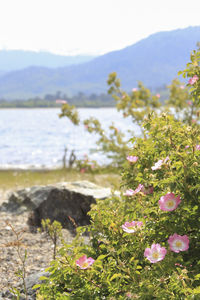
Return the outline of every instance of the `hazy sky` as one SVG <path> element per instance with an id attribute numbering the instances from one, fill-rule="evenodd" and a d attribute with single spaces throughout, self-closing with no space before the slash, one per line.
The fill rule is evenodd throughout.
<path id="1" fill-rule="evenodd" d="M 127 0 L 0 0 L 0 49 L 11 49 L 42 50 L 64 54 L 100 54 L 126 47 L 155 32 L 200 25 L 200 0 L 194 0 L 190 1 L 186 0 Z"/>

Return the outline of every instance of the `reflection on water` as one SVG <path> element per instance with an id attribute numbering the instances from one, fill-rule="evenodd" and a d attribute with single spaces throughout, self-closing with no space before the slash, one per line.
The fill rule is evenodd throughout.
<path id="1" fill-rule="evenodd" d="M 59 109 L 4 109 L 0 111 L 0 168 L 10 168 L 19 166 L 24 168 L 33 167 L 54 167 L 61 166 L 65 146 L 68 150 L 68 155 L 73 148 L 78 158 L 83 158 L 84 154 L 89 154 L 89 158 L 97 160 L 100 164 L 106 159 L 98 152 L 90 153 L 90 149 L 96 149 L 95 141 L 98 139 L 94 134 L 90 134 L 81 126 L 75 127 L 67 118 L 59 119 L 58 115 L 60 111 Z M 79 112 L 82 120 L 92 116 L 99 119 L 106 131 L 107 127 L 114 121 L 116 127 L 123 132 L 127 132 L 127 130 L 134 130 L 135 134 L 139 135 L 139 129 L 133 125 L 130 119 L 123 119 L 121 114 L 117 112 L 114 108 L 107 108 L 95 109 L 81 108 Z"/>

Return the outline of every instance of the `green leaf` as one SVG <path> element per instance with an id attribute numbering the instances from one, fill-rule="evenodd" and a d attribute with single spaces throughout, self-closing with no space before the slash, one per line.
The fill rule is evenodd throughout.
<path id="1" fill-rule="evenodd" d="M 200 274 L 198 274 L 195 276 L 195 280 L 199 280 L 200 278 Z"/>
<path id="2" fill-rule="evenodd" d="M 101 255 L 99 256 L 98 256 L 97 260 L 102 260 L 109 255 Z"/>
<path id="3" fill-rule="evenodd" d="M 36 289 L 40 288 L 41 285 L 39 284 L 37 284 L 32 287 L 33 290 Z"/>
<path id="4" fill-rule="evenodd" d="M 122 276 L 122 274 L 120 273 L 116 274 L 114 274 L 110 279 L 110 281 L 112 281 L 117 278 Z"/>
<path id="5" fill-rule="evenodd" d="M 42 276 L 38 279 L 42 281 L 44 280 L 48 280 L 50 278 L 43 276 Z"/>

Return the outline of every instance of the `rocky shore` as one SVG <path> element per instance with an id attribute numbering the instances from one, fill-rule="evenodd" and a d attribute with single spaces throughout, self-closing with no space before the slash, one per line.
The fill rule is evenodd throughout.
<path id="1" fill-rule="evenodd" d="M 21 265 L 17 252 L 17 248 L 13 245 L 16 240 L 16 237 L 11 228 L 7 223 L 11 224 L 16 231 L 21 233 L 23 246 L 21 248 L 22 254 L 26 248 L 28 256 L 27 257 L 26 266 L 27 276 L 40 272 L 44 271 L 48 267 L 53 255 L 52 241 L 49 238 L 45 233 L 41 233 L 37 231 L 35 233 L 31 232 L 27 223 L 29 212 L 25 212 L 20 214 L 17 214 L 5 212 L 0 212 L 0 229 L 1 227 L 0 236 L 1 240 L 0 245 L 1 245 L 0 266 L 0 289 L 1 293 L 7 292 L 8 288 L 14 287 L 19 284 L 20 280 L 16 274 Z M 68 230 L 63 229 L 63 234 L 66 241 L 70 241 L 73 237 Z M 1 191 L 1 196 L 6 194 Z M 1 203 L 2 199 L 7 200 L 1 197 Z M 2 299 L 6 299 L 5 297 Z"/>
<path id="2" fill-rule="evenodd" d="M 1 244 L 0 267 L 0 290 L 2 294 L 6 295 L 5 293 L 9 288 L 17 286 L 19 284 L 20 280 L 16 274 L 21 265 L 17 252 L 17 248 L 15 244 L 16 240 L 16 237 L 11 227 L 12 226 L 16 232 L 20 232 L 21 240 L 22 244 L 21 248 L 22 254 L 27 249 L 26 271 L 28 276 L 44 272 L 47 267 L 48 267 L 53 255 L 53 247 L 52 242 L 45 232 L 40 233 L 37 229 L 32 231 L 27 222 L 30 217 L 30 209 L 26 209 L 22 202 L 23 209 L 17 209 L 14 211 L 9 208 L 10 199 L 12 199 L 13 191 L 6 191 L 0 190 L 0 229 L 1 227 L 0 235 L 1 239 L 0 246 Z M 74 195 L 78 195 L 78 199 L 84 196 L 86 203 L 89 198 L 88 206 L 92 203 L 91 199 L 100 198 L 104 199 L 110 195 L 111 193 L 110 189 L 101 188 L 89 182 L 78 182 L 80 183 L 70 184 L 60 184 L 56 185 L 56 189 L 60 189 L 58 194 L 62 196 L 65 195 L 65 199 L 68 194 L 66 190 L 70 191 L 70 196 L 74 203 Z M 69 228 L 61 230 L 65 240 L 69 242 L 73 239 L 73 232 Z M 47 202 L 47 198 L 51 200 L 49 196 L 43 199 Z M 5 296 L 4 295 L 2 299 L 11 299 Z M 88 208 L 85 208 L 87 213 Z M 72 214 L 71 217 L 75 217 Z"/>

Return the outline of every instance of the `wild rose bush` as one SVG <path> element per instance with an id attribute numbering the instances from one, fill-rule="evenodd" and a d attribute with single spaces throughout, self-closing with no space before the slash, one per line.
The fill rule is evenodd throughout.
<path id="1" fill-rule="evenodd" d="M 82 234 L 87 228 L 80 228 L 78 235 L 70 245 L 64 244 L 60 251 L 60 256 L 54 261 L 49 269 L 51 273 L 50 277 L 40 289 L 41 296 L 48 295 L 48 299 L 182 299 L 200 299 L 200 285 L 200 205 L 200 151 L 197 146 L 200 142 L 200 130 L 196 125 L 188 126 L 175 120 L 170 116 L 164 114 L 159 117 L 149 116 L 144 125 L 145 138 L 132 139 L 133 146 L 129 156 L 138 157 L 133 164 L 130 159 L 126 160 L 123 174 L 122 191 L 120 196 L 113 195 L 111 199 L 97 201 L 90 211 L 91 224 L 87 229 L 91 240 L 85 244 Z M 126 190 L 131 189 L 134 193 L 126 194 Z M 156 167 L 157 161 L 161 161 Z"/>
<path id="2" fill-rule="evenodd" d="M 198 121 L 200 116 L 200 98 L 199 100 L 200 87 L 198 83 L 200 76 L 199 64 L 200 58 L 200 52 L 193 52 L 191 55 L 191 61 L 185 70 L 180 72 L 185 78 L 188 77 L 187 85 L 182 83 L 177 79 L 174 79 L 169 87 L 169 99 L 165 101 L 165 105 L 161 105 L 159 94 L 152 94 L 150 90 L 145 87 L 140 81 L 137 88 L 133 88 L 131 92 L 127 94 L 121 87 L 120 82 L 115 72 L 110 74 L 107 82 L 110 87 L 108 92 L 112 95 L 116 102 L 116 109 L 122 113 L 124 118 L 130 117 L 134 124 L 139 126 L 143 135 L 144 133 L 142 125 L 144 118 L 153 112 L 158 114 L 163 111 L 173 115 L 175 110 L 176 115 L 176 119 L 190 125 L 194 123 L 198 125 Z M 91 117 L 81 122 L 79 116 L 77 109 L 73 105 L 63 104 L 60 117 L 66 117 L 70 119 L 74 125 L 79 126 L 82 122 L 87 132 L 98 134 L 97 148 L 96 150 L 106 155 L 111 161 L 110 165 L 114 167 L 121 167 L 129 151 L 127 134 L 122 132 L 112 123 L 106 131 L 105 131 L 98 119 Z"/>
<path id="3" fill-rule="evenodd" d="M 155 94 L 157 95 L 152 94 L 150 90 L 143 85 L 142 82 L 138 82 L 138 88 L 133 88 L 130 93 L 125 92 L 121 87 L 121 84 L 116 72 L 110 73 L 107 82 L 110 87 L 108 91 L 112 95 L 116 102 L 116 106 L 117 110 L 123 113 L 124 118 L 131 117 L 134 124 L 141 126 L 144 118 L 150 113 L 154 111 L 155 113 L 155 109 L 160 108 L 161 104 L 159 100 L 160 98 L 160 94 Z"/>
<path id="4" fill-rule="evenodd" d="M 172 84 L 168 86 L 170 93 L 169 98 L 166 102 L 166 105 L 175 109 L 177 119 L 182 120 L 186 123 L 190 125 L 193 123 L 197 123 L 199 119 L 200 115 L 200 87 L 199 83 L 200 75 L 200 66 L 199 68 L 200 60 L 200 50 L 198 51 L 193 51 L 191 54 L 191 61 L 187 65 L 185 70 L 179 72 L 179 75 L 182 74 L 184 78 L 187 78 L 187 85 L 183 84 L 177 79 L 173 79 Z"/>
<path id="5" fill-rule="evenodd" d="M 158 117 L 151 112 L 146 119 L 143 125 L 144 137 L 132 139 L 132 147 L 124 160 L 124 170 L 122 176 L 122 188 L 121 195 L 114 194 L 110 199 L 98 201 L 90 210 L 91 226 L 78 228 L 78 235 L 70 245 L 64 243 L 56 260 L 52 262 L 49 269 L 50 275 L 41 286 L 39 299 L 163 299 L 200 299 L 200 175 L 200 128 L 198 123 L 178 121 L 165 113 Z M 190 99 L 197 108 L 200 102 L 200 52 L 194 52 L 191 57 L 191 61 L 183 72 L 184 77 L 188 77 L 188 84 L 190 88 Z M 119 83 L 116 78 L 112 78 L 113 89 L 119 88 Z M 90 239 L 86 242 L 83 235 L 85 231 L 89 234 Z M 119 106 L 123 103 L 119 98 Z"/>

